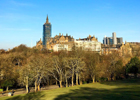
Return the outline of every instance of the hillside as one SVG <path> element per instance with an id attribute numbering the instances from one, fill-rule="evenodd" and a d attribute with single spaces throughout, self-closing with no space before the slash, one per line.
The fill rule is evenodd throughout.
<path id="1" fill-rule="evenodd" d="M 92 99 L 97 100 L 140 100 L 140 80 L 138 79 L 128 79 L 130 80 L 125 80 L 109 82 L 105 82 L 92 84 L 93 83 L 87 84 L 85 84 L 77 86 L 65 88 L 54 89 L 50 90 L 46 90 L 34 93 L 32 93 L 20 95 L 15 96 L 11 97 L 1 97 L 0 100 L 94 100 Z"/>

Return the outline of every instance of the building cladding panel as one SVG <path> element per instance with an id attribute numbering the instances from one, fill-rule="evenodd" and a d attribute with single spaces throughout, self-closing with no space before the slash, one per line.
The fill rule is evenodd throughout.
<path id="1" fill-rule="evenodd" d="M 109 45 L 112 45 L 114 43 L 113 40 L 114 39 L 109 38 Z"/>

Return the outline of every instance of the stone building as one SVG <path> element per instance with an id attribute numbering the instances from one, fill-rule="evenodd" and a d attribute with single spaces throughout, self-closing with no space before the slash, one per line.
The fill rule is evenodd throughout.
<path id="1" fill-rule="evenodd" d="M 62 33 L 62 36 L 60 32 L 58 36 L 57 34 L 55 37 L 50 38 L 47 42 L 47 47 L 45 47 L 49 50 L 57 51 L 64 50 L 71 51 L 74 41 L 74 38 L 67 34 L 64 36 Z"/>
<path id="2" fill-rule="evenodd" d="M 101 46 L 102 50 L 101 52 L 103 52 L 101 53 L 106 55 L 111 53 L 115 51 L 118 51 L 120 47 L 120 45 L 106 45 L 102 44 Z"/>
<path id="3" fill-rule="evenodd" d="M 67 34 L 64 36 L 62 33 L 62 36 L 60 32 L 58 36 L 57 34 L 55 37 L 50 37 L 47 41 L 46 45 L 46 49 L 51 50 L 53 50 L 55 52 L 62 51 L 60 50 L 72 51 L 72 49 L 74 46 L 74 44 L 76 48 L 83 48 L 80 50 L 89 51 L 94 51 L 100 53 L 101 51 L 101 44 L 102 43 L 98 42 L 97 37 L 96 39 L 94 35 L 93 38 L 90 34 L 87 38 L 80 39 L 79 37 L 79 39 L 75 39 L 71 36 Z M 36 47 L 37 49 L 41 49 L 43 48 L 43 44 L 41 40 L 41 39 L 37 42 Z"/>
<path id="4" fill-rule="evenodd" d="M 43 48 L 43 44 L 41 38 L 40 39 L 36 44 L 36 48 L 41 50 Z"/>
<path id="5" fill-rule="evenodd" d="M 118 52 L 120 56 L 124 56 L 127 55 L 132 56 L 132 48 L 131 48 L 129 43 L 125 42 L 125 45 L 124 43 L 116 45 L 106 45 L 102 44 L 101 48 L 102 46 L 102 54 L 105 54 L 106 55 L 113 52 L 113 51 L 117 51 Z"/>
<path id="6" fill-rule="evenodd" d="M 81 48 L 82 50 L 87 51 L 95 51 L 100 53 L 101 49 L 101 44 L 102 43 L 98 42 L 97 37 L 96 39 L 94 35 L 93 38 L 90 34 L 89 37 L 81 39 L 80 38 L 75 40 L 74 43 L 75 43 L 75 47 Z"/>
<path id="7" fill-rule="evenodd" d="M 126 42 L 129 43 L 131 48 L 132 48 L 132 55 L 135 56 L 140 56 L 140 42 Z"/>
<path id="8" fill-rule="evenodd" d="M 122 45 L 120 47 L 120 52 L 121 56 L 128 55 L 132 56 L 132 48 L 131 48 L 129 43 L 125 42 L 125 45 L 123 42 Z"/>
<path id="9" fill-rule="evenodd" d="M 90 34 L 87 38 L 80 39 L 79 37 L 79 40 L 92 41 L 97 41 L 98 43 L 98 41 L 97 37 L 96 39 L 94 35 L 93 38 Z"/>

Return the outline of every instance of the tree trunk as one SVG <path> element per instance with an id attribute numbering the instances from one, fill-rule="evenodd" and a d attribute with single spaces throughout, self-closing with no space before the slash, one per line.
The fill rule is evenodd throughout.
<path id="1" fill-rule="evenodd" d="M 26 76 L 26 93 L 28 93 L 29 92 L 28 87 L 28 76 Z"/>
<path id="2" fill-rule="evenodd" d="M 6 91 L 10 90 L 9 89 L 9 87 L 7 85 Z"/>
<path id="3" fill-rule="evenodd" d="M 76 85 L 78 85 L 78 73 L 76 73 Z"/>
<path id="4" fill-rule="evenodd" d="M 74 81 L 74 75 L 72 73 L 72 78 L 71 83 L 72 81 L 72 86 L 74 86 L 73 79 Z"/>
<path id="5" fill-rule="evenodd" d="M 112 80 L 116 80 L 116 75 L 115 73 L 112 79 Z"/>
<path id="6" fill-rule="evenodd" d="M 108 81 L 111 81 L 111 79 L 112 78 L 108 77 Z"/>
<path id="7" fill-rule="evenodd" d="M 72 69 L 72 78 L 71 83 L 72 81 L 72 88 L 74 85 L 74 81 L 73 83 L 74 79 L 74 66 Z"/>
<path id="8" fill-rule="evenodd" d="M 49 77 L 47 75 L 47 86 L 49 86 Z"/>
<path id="9" fill-rule="evenodd" d="M 26 84 L 26 93 L 30 92 L 28 90 L 28 84 Z"/>
<path id="10" fill-rule="evenodd" d="M 62 75 L 60 75 L 60 81 L 59 79 L 60 88 L 62 88 Z"/>
<path id="11" fill-rule="evenodd" d="M 66 87 L 68 87 L 68 82 L 66 77 Z"/>
<path id="12" fill-rule="evenodd" d="M 80 73 L 79 75 L 79 79 L 80 85 L 82 85 L 82 81 Z"/>
<path id="13" fill-rule="evenodd" d="M 52 85 L 52 76 L 50 79 L 50 85 Z"/>
<path id="14" fill-rule="evenodd" d="M 38 84 L 38 91 L 40 91 L 40 84 Z"/>
<path id="15" fill-rule="evenodd" d="M 37 90 L 37 81 L 35 81 L 35 93 Z"/>
<path id="16" fill-rule="evenodd" d="M 59 81 L 60 87 L 61 89 L 62 87 L 62 81 Z"/>
<path id="17" fill-rule="evenodd" d="M 94 84 L 95 82 L 95 76 L 94 74 L 92 78 L 93 82 Z"/>
<path id="18" fill-rule="evenodd" d="M 56 81 L 56 86 L 57 84 L 57 79 Z"/>
<path id="19" fill-rule="evenodd" d="M 112 81 L 114 79 L 112 79 L 114 75 L 113 76 L 113 72 L 110 77 Z"/>

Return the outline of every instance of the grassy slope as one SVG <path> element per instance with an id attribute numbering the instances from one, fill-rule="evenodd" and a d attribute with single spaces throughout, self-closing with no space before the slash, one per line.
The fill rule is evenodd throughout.
<path id="1" fill-rule="evenodd" d="M 10 97 L 1 97 L 0 100 L 140 100 L 140 79 L 130 79 L 132 80 L 127 80 L 112 82 L 97 83 L 93 84 L 85 84 L 80 86 L 76 86 L 67 88 L 63 88 L 48 90 L 35 93 L 32 93 L 15 96 L 8 98 Z"/>

